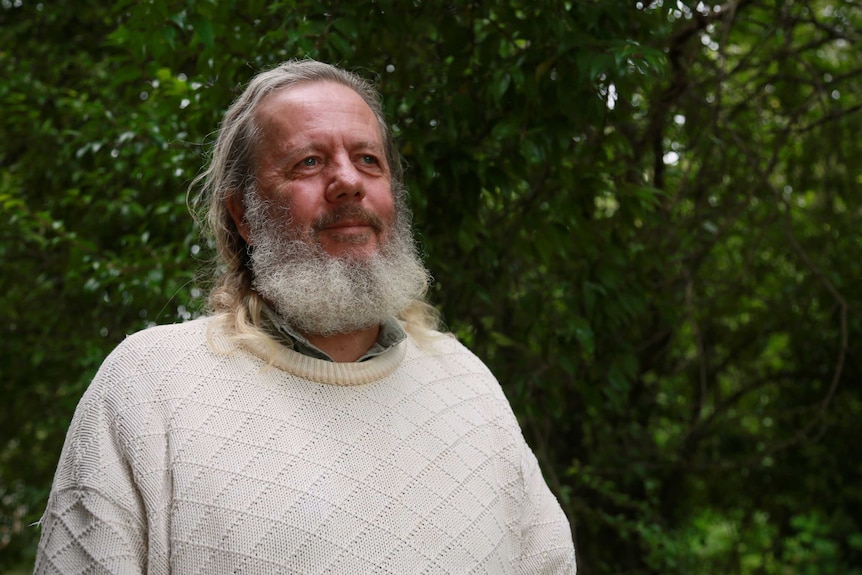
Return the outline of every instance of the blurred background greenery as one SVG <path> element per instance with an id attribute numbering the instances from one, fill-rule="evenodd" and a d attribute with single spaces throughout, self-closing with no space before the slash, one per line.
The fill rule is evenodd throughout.
<path id="1" fill-rule="evenodd" d="M 186 210 L 186 188 L 202 165 L 223 112 L 252 74 L 289 58 L 315 57 L 357 71 L 379 86 L 408 167 L 407 176 L 419 237 L 434 277 L 433 297 L 451 330 L 483 358 L 500 379 L 572 523 L 582 574 L 862 574 L 862 353 L 862 244 L 860 240 L 862 11 L 855 0 L 620 1 L 498 0 L 477 1 L 89 0 L 0 0 L 0 410 L 0 564 L 8 573 L 29 571 L 52 475 L 74 407 L 104 356 L 127 334 L 153 324 L 182 321 L 199 314 L 207 284 L 196 279 L 211 254 Z"/>

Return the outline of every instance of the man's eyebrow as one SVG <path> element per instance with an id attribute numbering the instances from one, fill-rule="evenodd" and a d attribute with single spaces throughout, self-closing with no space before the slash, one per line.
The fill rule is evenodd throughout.
<path id="1" fill-rule="evenodd" d="M 384 147 L 380 142 L 370 141 L 360 141 L 355 143 L 350 146 L 352 150 L 363 149 L 368 149 L 380 153 L 384 152 Z"/>
<path id="2" fill-rule="evenodd" d="M 319 146 L 313 144 L 309 144 L 298 147 L 287 149 L 282 162 L 284 164 L 292 165 L 296 161 L 303 159 L 309 155 L 315 153 L 319 150 Z"/>
<path id="3" fill-rule="evenodd" d="M 320 147 L 313 144 L 307 144 L 303 146 L 299 146 L 295 148 L 287 148 L 285 156 L 288 158 L 294 158 L 298 156 L 304 156 L 307 154 L 312 154 L 318 151 Z"/>
<path id="4" fill-rule="evenodd" d="M 317 153 L 323 146 L 315 144 L 307 144 L 302 146 L 286 150 L 285 158 L 287 162 L 304 157 L 308 154 Z M 367 141 L 364 140 L 352 143 L 348 146 L 351 151 L 366 149 L 380 153 L 384 153 L 384 147 L 382 143 L 371 140 Z"/>

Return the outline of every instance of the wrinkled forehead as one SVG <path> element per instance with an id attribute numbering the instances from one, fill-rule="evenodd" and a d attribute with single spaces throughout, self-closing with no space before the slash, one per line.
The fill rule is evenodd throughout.
<path id="1" fill-rule="evenodd" d="M 259 147 L 255 154 L 259 161 L 261 153 L 283 151 L 292 148 L 308 146 L 343 140 L 362 143 L 383 152 L 386 147 L 383 130 L 378 117 L 361 96 L 350 87 L 332 81 L 313 81 L 281 89 L 265 97 L 255 111 L 255 122 L 259 137 Z"/>
<path id="2" fill-rule="evenodd" d="M 338 123 L 340 116 L 348 114 L 362 117 L 380 132 L 380 120 L 362 96 L 350 87 L 340 83 L 328 80 L 315 80 L 290 86 L 274 91 L 263 98 L 255 109 L 255 118 L 261 125 L 282 118 L 286 115 L 303 116 L 317 114 L 333 123 Z"/>

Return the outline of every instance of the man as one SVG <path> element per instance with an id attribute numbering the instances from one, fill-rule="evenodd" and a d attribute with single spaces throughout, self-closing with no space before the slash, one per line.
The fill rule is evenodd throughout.
<path id="1" fill-rule="evenodd" d="M 374 89 L 355 75 L 317 61 L 289 62 L 257 76 L 224 116 L 210 166 L 199 178 L 209 226 L 222 263 L 211 297 L 212 315 L 188 323 L 150 328 L 127 338 L 107 359 L 81 401 L 70 428 L 42 526 L 36 573 L 451 573 L 575 573 L 574 551 L 568 522 L 546 484 L 498 384 L 484 365 L 453 338 L 437 333 L 431 308 L 423 300 L 428 278 L 412 239 L 399 158 Z"/>

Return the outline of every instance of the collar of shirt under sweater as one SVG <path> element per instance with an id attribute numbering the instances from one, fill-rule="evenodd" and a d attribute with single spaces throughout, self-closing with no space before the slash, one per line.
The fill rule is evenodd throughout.
<path id="1" fill-rule="evenodd" d="M 294 329 L 286 322 L 270 306 L 265 306 L 264 310 L 268 324 L 268 331 L 278 342 L 295 351 L 305 356 L 326 361 L 335 362 L 328 354 L 313 344 L 309 340 Z M 382 354 L 405 340 L 407 336 L 404 329 L 396 318 L 390 317 L 381 323 L 379 335 L 375 343 L 357 362 L 362 362 Z"/>

